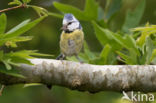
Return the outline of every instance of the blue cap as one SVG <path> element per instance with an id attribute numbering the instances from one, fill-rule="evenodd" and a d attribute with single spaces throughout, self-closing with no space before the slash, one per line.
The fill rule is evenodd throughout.
<path id="1" fill-rule="evenodd" d="M 73 20 L 73 15 L 69 13 L 67 14 L 65 14 L 64 19 L 71 20 Z"/>

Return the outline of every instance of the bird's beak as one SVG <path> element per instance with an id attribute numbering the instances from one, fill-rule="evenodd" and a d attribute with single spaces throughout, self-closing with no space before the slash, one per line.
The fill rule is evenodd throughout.
<path id="1" fill-rule="evenodd" d="M 63 25 L 61 28 L 61 30 L 65 30 L 63 31 L 67 30 L 67 25 Z"/>

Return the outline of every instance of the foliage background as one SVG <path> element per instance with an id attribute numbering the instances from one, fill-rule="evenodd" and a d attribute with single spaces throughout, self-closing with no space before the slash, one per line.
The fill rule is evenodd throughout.
<path id="1" fill-rule="evenodd" d="M 54 86 L 52 90 L 50 91 L 44 86 L 31 87 L 25 88 L 23 90 L 23 85 L 16 85 L 14 86 L 10 86 L 5 89 L 3 94 L 0 98 L 0 103 L 9 103 L 13 102 L 18 103 L 24 102 L 23 103 L 74 103 L 80 102 L 85 103 L 121 103 L 120 99 L 123 95 L 119 93 L 109 92 L 102 92 L 94 94 L 91 94 L 87 92 L 83 92 L 73 91 L 65 88 Z M 20 43 L 18 48 L 19 50 L 23 49 L 38 50 L 42 53 L 52 54 L 56 57 L 59 53 L 59 42 L 60 32 L 61 34 L 60 28 L 62 25 L 62 20 L 58 18 L 51 16 L 50 16 L 45 19 L 38 25 L 34 28 L 27 32 L 25 35 L 34 36 L 33 40 L 27 42 L 21 43 Z M 18 24 L 24 20 L 31 18 L 33 20 L 37 18 L 39 16 L 31 9 L 16 9 L 18 10 L 13 10 L 6 13 L 8 21 L 7 27 L 7 31 Z M 120 9 L 111 23 L 111 29 L 112 31 L 116 31 L 121 30 L 121 27 L 124 22 L 127 10 L 129 9 L 134 10 L 137 5 L 141 0 L 122 0 L 122 4 Z M 33 0 L 30 4 L 41 6 L 52 12 L 56 12 L 60 13 L 52 4 L 53 1 L 57 1 L 61 3 L 68 4 L 81 9 L 82 11 L 83 9 L 85 4 L 85 0 Z M 103 49 L 99 42 L 96 38 L 93 29 L 89 22 L 81 21 L 85 34 L 85 38 L 89 47 L 91 51 L 95 52 L 99 52 Z M 155 6 L 156 2 L 155 0 L 146 0 L 146 7 L 143 16 L 139 25 L 143 26 L 148 22 L 151 24 L 156 24 L 156 10 Z M 9 0 L 0 0 L 0 10 L 8 7 L 7 3 L 8 5 Z M 106 5 L 106 0 L 96 0 L 103 9 Z"/>

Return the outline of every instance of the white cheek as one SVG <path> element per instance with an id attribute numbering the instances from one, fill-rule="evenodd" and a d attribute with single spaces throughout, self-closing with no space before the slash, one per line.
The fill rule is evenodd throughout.
<path id="1" fill-rule="evenodd" d="M 79 27 L 79 23 L 78 22 L 76 23 L 77 22 L 73 23 L 72 24 L 68 26 L 68 29 L 71 31 Z"/>
<path id="2" fill-rule="evenodd" d="M 67 24 L 67 21 L 65 20 L 64 19 L 62 24 L 64 25 Z"/>

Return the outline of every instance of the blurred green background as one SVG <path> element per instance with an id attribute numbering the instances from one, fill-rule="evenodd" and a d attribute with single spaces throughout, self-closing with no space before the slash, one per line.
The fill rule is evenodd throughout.
<path id="1" fill-rule="evenodd" d="M 66 88 L 62 87 L 55 86 L 54 85 L 52 90 L 48 90 L 45 86 L 37 86 L 33 87 L 23 88 L 23 85 L 17 85 L 13 86 L 10 86 L 6 87 L 4 91 L 2 96 L 0 96 L 0 103 L 55 103 L 80 103 L 78 102 L 85 103 L 121 103 L 120 99 L 121 99 L 122 95 L 121 93 L 109 92 L 102 92 L 94 94 L 91 94 L 87 92 L 81 92 L 70 90 Z M 37 26 L 26 33 L 23 35 L 27 35 L 34 36 L 33 40 L 26 42 L 20 43 L 18 49 L 22 50 L 23 49 L 38 50 L 42 53 L 53 54 L 55 59 L 55 57 L 59 54 L 59 39 L 61 32 L 60 28 L 62 24 L 62 20 L 61 19 L 50 16 L 45 19 L 38 25 Z M 9 11 L 6 13 L 8 21 L 7 30 L 8 30 L 15 26 L 24 20 L 31 18 L 33 20 L 37 18 L 39 16 L 31 9 L 17 9 L 15 10 Z M 112 27 L 112 31 L 118 31 L 121 27 L 125 18 L 125 15 L 128 9 L 134 9 L 140 0 L 122 0 L 122 3 L 120 11 L 119 11 L 114 19 L 111 23 Z M 72 5 L 81 9 L 83 9 L 83 8 L 85 4 L 85 0 L 32 0 L 31 4 L 40 6 L 46 8 L 48 11 L 55 12 L 59 13 L 60 12 L 53 7 L 52 2 L 57 1 L 63 3 Z M 102 50 L 102 46 L 99 43 L 94 34 L 93 28 L 89 23 L 84 21 L 80 21 L 83 27 L 83 28 L 85 35 L 85 39 L 88 43 L 89 47 L 92 51 L 99 52 Z M 148 22 L 151 24 L 156 24 L 156 10 L 155 3 L 156 5 L 156 0 L 146 0 L 146 6 L 143 17 L 142 17 L 140 25 L 143 25 Z M 9 5 L 8 7 L 8 2 L 13 1 L 11 0 L 0 0 L 0 10 L 6 8 L 10 7 Z M 104 8 L 106 3 L 106 0 L 97 0 L 99 4 L 102 8 Z"/>

